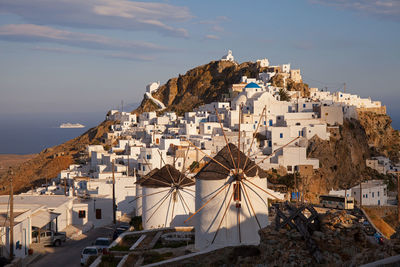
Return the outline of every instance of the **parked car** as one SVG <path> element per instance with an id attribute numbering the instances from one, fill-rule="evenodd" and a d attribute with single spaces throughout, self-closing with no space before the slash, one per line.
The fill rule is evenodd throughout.
<path id="1" fill-rule="evenodd" d="M 64 232 L 56 232 L 51 230 L 47 230 L 45 231 L 41 231 L 40 233 L 40 237 L 41 238 L 37 237 L 38 243 L 40 239 L 40 243 L 46 246 L 61 246 L 62 243 L 66 241 L 66 233 Z"/>
<path id="2" fill-rule="evenodd" d="M 81 253 L 81 265 L 85 265 L 88 261 L 91 256 L 95 257 L 99 255 L 99 253 L 98 249 L 94 246 L 89 246 L 84 248 Z"/>
<path id="3" fill-rule="evenodd" d="M 108 252 L 108 248 L 111 243 L 111 239 L 109 238 L 103 237 L 99 237 L 101 238 L 97 238 L 94 244 L 94 246 L 99 250 L 97 251 L 104 253 L 102 254 L 106 254 Z"/>

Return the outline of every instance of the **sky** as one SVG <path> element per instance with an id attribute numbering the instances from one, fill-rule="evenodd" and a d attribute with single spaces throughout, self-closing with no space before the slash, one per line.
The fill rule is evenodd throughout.
<path id="1" fill-rule="evenodd" d="M 272 65 L 290 63 L 295 68 L 300 68 L 304 81 L 312 86 L 335 91 L 346 85 L 348 92 L 382 101 L 393 117 L 399 112 L 400 88 L 398 78 L 400 72 L 400 0 L 291 0 L 274 1 L 264 0 L 242 1 L 196 1 L 178 0 L 141 2 L 120 0 L 0 0 L 0 114 L 20 114 L 82 112 L 96 112 L 105 113 L 108 109 L 120 107 L 122 99 L 127 110 L 133 104 L 141 101 L 147 84 L 154 81 L 164 83 L 170 78 L 184 73 L 191 68 L 219 59 L 230 49 L 238 62 L 251 61 L 267 57 Z"/>

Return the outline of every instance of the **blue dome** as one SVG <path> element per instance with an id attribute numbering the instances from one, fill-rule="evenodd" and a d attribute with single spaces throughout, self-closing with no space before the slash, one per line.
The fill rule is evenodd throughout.
<path id="1" fill-rule="evenodd" d="M 253 82 L 252 82 L 248 84 L 244 87 L 247 88 L 261 88 L 259 85 Z"/>

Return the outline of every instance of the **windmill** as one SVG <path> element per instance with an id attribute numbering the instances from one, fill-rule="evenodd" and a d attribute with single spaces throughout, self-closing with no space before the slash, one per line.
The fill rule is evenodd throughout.
<path id="1" fill-rule="evenodd" d="M 136 201 L 141 200 L 142 220 L 143 229 L 148 229 L 184 225 L 183 221 L 185 220 L 190 213 L 194 211 L 195 201 L 195 192 L 194 188 L 195 182 L 184 174 L 185 163 L 183 164 L 182 171 L 177 170 L 173 165 L 163 163 L 165 164 L 161 169 L 156 168 L 152 170 L 135 183 L 141 188 L 141 195 L 139 195 L 133 200 Z"/>
<path id="2" fill-rule="evenodd" d="M 239 110 L 239 133 L 237 146 L 228 142 L 217 109 L 216 114 L 222 129 L 226 145 L 215 157 L 211 157 L 188 140 L 193 147 L 207 156 L 210 160 L 196 175 L 196 211 L 184 222 L 188 222 L 196 215 L 195 226 L 196 232 L 195 247 L 200 250 L 212 247 L 221 247 L 230 245 L 251 244 L 259 244 L 258 230 L 268 225 L 268 199 L 282 199 L 281 195 L 267 188 L 267 175 L 258 165 L 286 146 L 299 138 L 293 140 L 256 163 L 249 158 L 253 144 L 261 122 L 265 115 L 266 107 L 260 115 L 260 119 L 254 133 L 247 155 L 240 150 L 240 134 L 241 114 Z"/>

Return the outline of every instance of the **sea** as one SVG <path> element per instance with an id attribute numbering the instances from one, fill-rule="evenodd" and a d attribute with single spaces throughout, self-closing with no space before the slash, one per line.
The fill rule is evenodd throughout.
<path id="1" fill-rule="evenodd" d="M 61 144 L 82 134 L 91 128 L 96 126 L 104 120 L 106 112 L 98 112 L 76 113 L 73 112 L 69 113 L 43 113 L 21 114 L 0 114 L 0 154 L 31 154 L 38 153 L 46 148 Z M 86 126 L 83 128 L 58 128 L 63 123 L 79 123 Z"/>
<path id="2" fill-rule="evenodd" d="M 43 113 L 21 114 L 0 114 L 0 154 L 31 154 L 38 153 L 46 148 L 61 144 L 82 134 L 91 128 L 96 126 L 104 120 L 106 112 L 97 112 L 77 113 L 72 112 L 68 113 Z M 392 125 L 395 129 L 400 130 L 400 112 L 388 109 L 388 113 L 393 120 Z M 69 123 L 79 123 L 86 126 L 83 128 L 58 128 L 63 123 Z"/>

